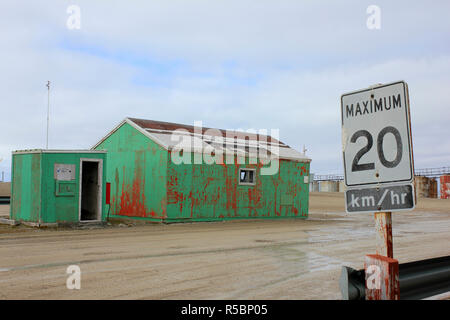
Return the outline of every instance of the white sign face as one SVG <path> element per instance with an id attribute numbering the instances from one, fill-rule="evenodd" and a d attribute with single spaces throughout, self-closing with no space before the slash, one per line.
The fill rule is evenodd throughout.
<path id="1" fill-rule="evenodd" d="M 414 177 L 413 173 L 412 144 L 411 139 L 409 101 L 407 84 L 402 81 L 389 84 L 376 86 L 362 90 L 341 95 L 342 137 L 345 181 L 346 187 L 361 187 L 382 184 L 390 184 L 400 182 L 412 182 Z"/>

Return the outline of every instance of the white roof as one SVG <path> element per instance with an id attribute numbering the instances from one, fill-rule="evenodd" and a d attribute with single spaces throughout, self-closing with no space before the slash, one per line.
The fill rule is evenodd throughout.
<path id="1" fill-rule="evenodd" d="M 304 154 L 269 136 L 251 134 L 243 132 L 227 131 L 225 135 L 225 130 L 204 128 L 199 130 L 193 130 L 194 127 L 185 125 L 130 118 L 125 118 L 124 120 L 96 144 L 91 148 L 95 148 L 99 145 L 124 124 L 127 123 L 134 127 L 155 142 L 167 150 L 183 150 L 184 152 L 225 154 L 233 154 L 264 159 L 273 159 L 277 158 L 303 162 L 309 162 L 312 160 Z M 207 133 L 212 131 L 212 135 Z"/>

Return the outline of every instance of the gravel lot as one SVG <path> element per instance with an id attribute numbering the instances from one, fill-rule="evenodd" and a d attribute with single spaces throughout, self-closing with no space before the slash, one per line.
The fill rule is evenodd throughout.
<path id="1" fill-rule="evenodd" d="M 162 225 L 158 224 L 114 225 L 103 228 L 73 229 L 37 229 L 21 226 L 15 227 L 0 225 L 0 299 L 340 299 L 338 283 L 341 266 L 346 265 L 359 269 L 363 267 L 364 255 L 375 252 L 373 214 L 345 214 L 344 209 L 343 193 L 312 193 L 309 220 L 237 221 Z M 393 214 L 394 238 L 394 256 L 400 263 L 450 254 L 450 200 L 420 199 L 416 211 Z M 82 273 L 80 290 L 70 290 L 66 288 L 66 267 L 79 264 Z M 0 206 L 0 215 L 8 215 L 8 206 Z"/>

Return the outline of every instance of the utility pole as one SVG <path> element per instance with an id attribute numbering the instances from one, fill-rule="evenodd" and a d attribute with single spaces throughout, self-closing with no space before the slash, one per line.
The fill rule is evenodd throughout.
<path id="1" fill-rule="evenodd" d="M 48 149 L 48 145 L 49 129 L 49 119 L 50 101 L 50 81 L 48 81 L 46 87 L 47 85 L 48 91 L 48 97 L 47 120 L 47 126 L 46 143 L 46 149 Z"/>

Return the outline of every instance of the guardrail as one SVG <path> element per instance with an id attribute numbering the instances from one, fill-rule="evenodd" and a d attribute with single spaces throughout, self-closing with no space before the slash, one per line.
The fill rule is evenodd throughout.
<path id="1" fill-rule="evenodd" d="M 450 256 L 442 257 L 400 264 L 399 267 L 400 300 L 412 300 L 423 299 L 445 293 L 450 291 Z M 344 300 L 365 300 L 365 269 L 357 270 L 344 266 L 341 273 L 340 284 L 341 293 Z"/>
<path id="2" fill-rule="evenodd" d="M 10 204 L 10 197 L 8 196 L 0 196 L 0 204 Z"/>

